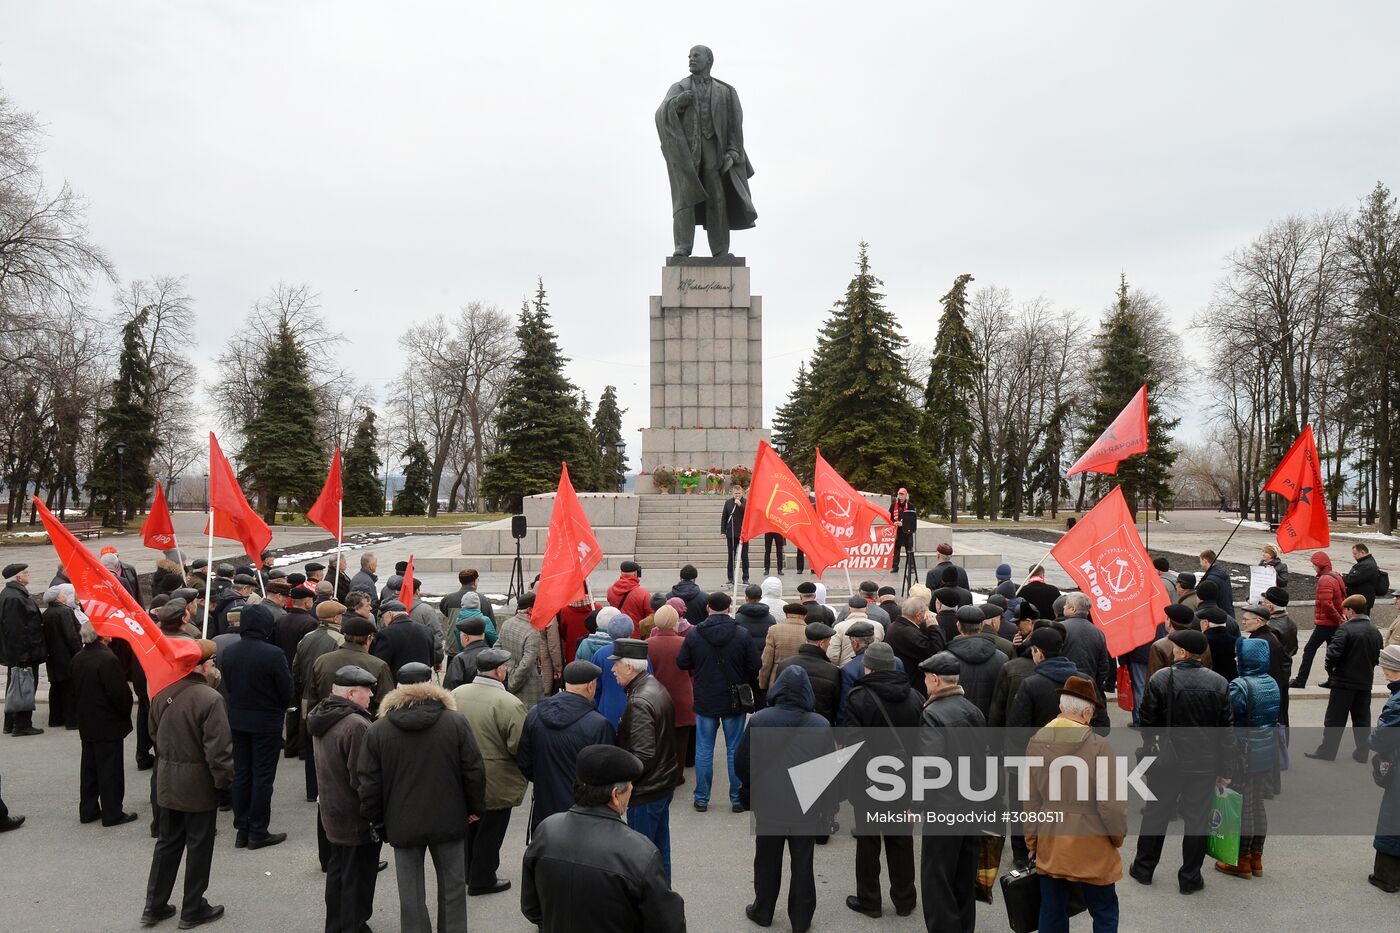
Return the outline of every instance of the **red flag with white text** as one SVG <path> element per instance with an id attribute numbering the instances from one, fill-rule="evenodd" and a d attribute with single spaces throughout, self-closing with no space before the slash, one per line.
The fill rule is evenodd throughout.
<path id="1" fill-rule="evenodd" d="M 176 544 L 172 520 L 166 499 L 161 484 L 157 482 L 152 505 L 142 526 L 141 531 L 144 547 L 164 551 L 175 548 Z"/>
<path id="2" fill-rule="evenodd" d="M 1330 529 L 1325 492 L 1320 467 L 1319 457 L 1311 425 L 1307 425 L 1274 471 L 1265 485 L 1266 491 L 1277 493 L 1289 501 L 1288 509 L 1277 530 L 1277 540 L 1281 550 L 1287 552 L 1302 548 L 1315 549 L 1328 547 L 1330 543 Z"/>
<path id="3" fill-rule="evenodd" d="M 343 536 L 341 509 L 343 495 L 341 465 L 341 450 L 337 447 L 334 453 L 325 483 L 317 500 L 306 512 L 306 519 L 329 532 L 337 541 L 341 541 Z"/>
<path id="4" fill-rule="evenodd" d="M 167 637 L 118 580 L 88 549 L 84 547 L 36 497 L 36 508 L 63 567 L 87 616 L 99 636 L 125 639 L 145 673 L 150 697 L 190 673 L 200 661 L 201 652 L 198 642 L 192 639 Z"/>
<path id="5" fill-rule="evenodd" d="M 847 558 L 846 551 L 822 522 L 798 479 L 766 441 L 760 441 L 752 473 L 741 533 L 741 541 L 748 541 L 761 534 L 774 531 L 802 550 L 818 577 L 828 568 Z"/>
<path id="6" fill-rule="evenodd" d="M 816 500 L 816 510 L 827 531 L 847 551 L 847 557 L 839 563 L 849 569 L 889 570 L 894 552 L 895 530 L 889 521 L 888 512 L 872 504 L 844 479 L 824 458 L 818 447 L 816 454 L 813 486 Z M 877 519 L 883 523 L 878 526 L 874 524 Z"/>
<path id="7" fill-rule="evenodd" d="M 256 567 L 259 563 L 262 551 L 270 543 L 272 536 L 270 529 L 248 504 L 232 468 L 222 451 L 212 431 L 210 435 L 209 482 L 209 501 L 213 516 L 213 537 L 239 541 L 243 545 L 245 553 Z M 211 532 L 207 521 L 204 534 Z"/>
<path id="8" fill-rule="evenodd" d="M 1089 472 L 1112 475 L 1116 473 L 1119 463 L 1127 457 L 1148 451 L 1148 420 L 1147 387 L 1145 383 L 1127 405 L 1101 435 L 1067 471 L 1066 478 L 1082 472 Z"/>
<path id="9" fill-rule="evenodd" d="M 1133 517 L 1128 509 L 1120 487 L 1116 487 L 1054 545 L 1050 553 L 1090 599 L 1092 621 L 1104 633 L 1110 655 L 1117 657 L 1153 640 L 1168 603 L 1161 581 L 1141 540 Z"/>
<path id="10" fill-rule="evenodd" d="M 554 502 L 542 562 L 540 578 L 535 591 L 536 597 L 530 619 L 532 626 L 542 631 L 559 611 L 577 598 L 584 589 L 587 575 L 602 561 L 603 554 L 572 485 L 566 464 L 561 464 L 561 475 Z"/>

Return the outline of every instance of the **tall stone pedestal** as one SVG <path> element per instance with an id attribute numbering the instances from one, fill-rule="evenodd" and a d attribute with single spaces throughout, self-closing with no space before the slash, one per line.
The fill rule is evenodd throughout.
<path id="1" fill-rule="evenodd" d="M 662 465 L 678 468 L 751 466 L 760 440 L 768 440 L 769 432 L 762 427 L 762 298 L 750 293 L 750 271 L 740 257 L 724 259 L 707 258 L 669 259 L 662 271 L 662 294 L 650 298 L 650 427 L 642 431 L 641 470 L 649 474 Z M 648 475 L 638 483 L 638 493 L 655 493 Z"/>

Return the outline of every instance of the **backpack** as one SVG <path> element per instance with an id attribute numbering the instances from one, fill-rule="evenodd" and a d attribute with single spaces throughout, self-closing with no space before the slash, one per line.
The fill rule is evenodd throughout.
<path id="1" fill-rule="evenodd" d="M 1374 593 L 1377 598 L 1382 597 L 1390 593 L 1391 589 L 1390 580 L 1386 571 L 1378 569 L 1378 572 L 1374 582 Z"/>

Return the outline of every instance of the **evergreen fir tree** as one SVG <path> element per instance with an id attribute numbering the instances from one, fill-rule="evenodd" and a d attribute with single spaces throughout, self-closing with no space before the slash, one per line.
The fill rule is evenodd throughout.
<path id="1" fill-rule="evenodd" d="M 583 412 L 577 388 L 562 373 L 566 359 L 561 354 L 550 320 L 542 280 L 533 302 L 523 305 L 516 332 L 520 350 L 507 379 L 497 418 L 497 452 L 487 458 L 480 490 L 484 499 L 518 511 L 524 496 L 553 491 L 557 486 L 562 462 L 567 462 L 576 489 L 597 488 L 599 465 L 598 444 Z"/>
<path id="2" fill-rule="evenodd" d="M 327 468 L 327 456 L 317 432 L 317 399 L 311 381 L 305 352 L 286 319 L 279 322 L 278 329 L 254 383 L 257 400 L 256 413 L 245 429 L 246 441 L 241 453 L 243 462 L 242 474 L 258 492 L 265 519 L 272 522 L 281 499 L 295 500 L 305 508 L 315 502 Z"/>
<path id="3" fill-rule="evenodd" d="M 404 484 L 394 499 L 393 514 L 410 516 L 427 515 L 429 500 L 433 494 L 431 487 L 431 462 L 425 445 L 420 441 L 412 441 L 404 451 Z"/>
<path id="4" fill-rule="evenodd" d="M 599 489 L 605 491 L 621 491 L 625 482 L 627 467 L 626 453 L 621 434 L 623 410 L 618 407 L 615 386 L 608 385 L 604 389 L 593 418 L 592 429 L 598 441 L 602 456 Z"/>
<path id="5" fill-rule="evenodd" d="M 1065 440 L 1065 428 L 1070 416 L 1071 404 L 1066 401 L 1059 404 L 1052 410 L 1040 432 L 1041 443 L 1028 469 L 1027 493 L 1031 497 L 1036 514 L 1042 513 L 1048 504 L 1053 517 L 1058 513 L 1061 496 L 1068 498 L 1069 490 L 1062 474 L 1061 462 Z"/>
<path id="6" fill-rule="evenodd" d="M 1121 485 L 1129 510 L 1169 507 L 1174 495 L 1169 479 L 1176 454 L 1172 448 L 1170 434 L 1180 421 L 1164 419 L 1153 399 L 1154 363 L 1144 348 L 1144 328 L 1134 307 L 1125 276 L 1121 276 L 1116 305 L 1110 310 L 1095 338 L 1095 359 L 1087 375 L 1091 398 L 1091 416 L 1084 429 L 1082 454 L 1120 413 L 1145 382 L 1148 386 L 1149 432 L 1147 453 L 1127 458 L 1119 465 L 1116 476 L 1094 481 L 1101 494 L 1108 492 L 1107 480 Z M 1161 361 L 1161 365 L 1168 365 L 1173 361 Z"/>
<path id="7" fill-rule="evenodd" d="M 962 274 L 955 279 L 950 291 L 940 299 L 943 309 L 940 318 L 925 391 L 921 433 L 924 447 L 930 459 L 930 487 L 925 497 L 941 505 L 950 491 L 951 465 L 955 457 L 961 457 L 967 453 L 973 434 L 970 395 L 973 378 L 984 363 L 976 357 L 971 333 L 966 324 L 967 304 L 967 285 L 974 280 L 971 274 Z M 948 515 L 955 520 L 957 510 L 955 501 Z"/>
<path id="8" fill-rule="evenodd" d="M 346 516 L 378 516 L 383 514 L 385 497 L 379 474 L 382 460 L 378 452 L 378 441 L 375 412 L 367 406 L 350 444 L 342 457 L 343 509 Z"/>
<path id="9" fill-rule="evenodd" d="M 1014 423 L 1009 426 L 1005 446 L 1006 452 L 1001 473 L 1001 515 L 1005 517 L 1019 519 L 1023 510 L 1023 493 L 1025 486 L 1024 474 L 1026 463 L 1019 455 L 1021 443 L 1019 430 Z"/>
<path id="10" fill-rule="evenodd" d="M 906 484 L 913 492 L 926 490 L 926 458 L 919 449 L 917 412 L 905 393 L 912 385 L 902 354 L 906 342 L 893 315 L 883 306 L 882 282 L 871 272 L 867 243 L 860 243 L 856 274 L 821 330 L 814 363 L 809 375 L 814 405 L 809 415 L 808 436 L 832 465 L 855 488 L 885 492 Z"/>
<path id="11" fill-rule="evenodd" d="M 118 509 L 128 517 L 144 505 L 153 483 L 151 464 L 159 444 L 154 428 L 155 416 L 150 401 L 153 372 L 145 350 L 143 332 L 149 313 L 143 309 L 122 327 L 122 347 L 110 405 L 98 412 L 96 421 L 97 453 L 85 483 L 90 493 L 91 507 L 101 515 L 104 523 L 114 523 Z M 117 446 L 122 444 L 122 453 L 118 455 Z"/>
<path id="12" fill-rule="evenodd" d="M 799 364 L 799 369 L 787 401 L 776 410 L 772 425 L 772 435 L 775 446 L 782 445 L 786 446 L 784 460 L 799 478 L 806 482 L 812 482 L 815 460 L 815 445 L 809 426 L 810 415 L 815 406 L 811 381 L 804 361 Z"/>

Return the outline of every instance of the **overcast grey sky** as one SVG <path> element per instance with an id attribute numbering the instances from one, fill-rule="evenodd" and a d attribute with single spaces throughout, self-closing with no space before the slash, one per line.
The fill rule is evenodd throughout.
<path id="1" fill-rule="evenodd" d="M 89 197 L 91 227 L 125 279 L 184 273 L 197 303 L 203 352 L 212 359 L 256 298 L 280 280 L 311 283 L 346 343 L 342 358 L 381 392 L 403 363 L 393 337 L 407 323 L 481 299 L 513 312 L 543 275 L 572 377 L 595 401 L 606 383 L 618 385 L 634 464 L 647 411 L 647 305 L 670 247 L 669 191 L 651 116 L 668 85 L 685 74 L 688 47 L 708 43 L 716 53 L 715 75 L 737 87 L 743 104 L 758 228 L 734 234 L 733 251 L 749 258 L 754 292 L 765 297 L 765 410 L 770 417 L 850 275 L 857 242 L 864 237 L 908 338 L 931 343 L 941 296 L 957 273 L 1096 314 L 1111 298 L 1121 269 L 1133 285 L 1160 294 L 1182 328 L 1205 306 L 1225 253 L 1287 213 L 1350 207 L 1381 178 L 1400 188 L 1395 52 L 1400 6 L 1392 2 L 1111 3 L 1097 2 L 657 4 L 653 3 L 79 2 L 7 2 L 0 34 L 0 84 L 49 126 L 46 170 Z"/>

